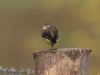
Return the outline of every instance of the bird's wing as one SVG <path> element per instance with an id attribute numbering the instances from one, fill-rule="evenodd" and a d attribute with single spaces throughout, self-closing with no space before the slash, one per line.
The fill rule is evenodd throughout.
<path id="1" fill-rule="evenodd" d="M 47 39 L 51 39 L 51 34 L 49 30 L 47 29 L 43 30 L 42 31 L 42 37 L 43 37 Z"/>
<path id="2" fill-rule="evenodd" d="M 58 39 L 58 31 L 56 27 L 55 26 L 51 26 L 51 30 L 50 28 L 51 32 L 50 30 L 52 38 L 57 39 Z"/>

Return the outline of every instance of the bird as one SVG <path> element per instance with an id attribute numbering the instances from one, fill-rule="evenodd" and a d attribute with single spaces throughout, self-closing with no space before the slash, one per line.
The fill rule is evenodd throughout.
<path id="1" fill-rule="evenodd" d="M 42 37 L 49 41 L 50 45 L 51 45 L 51 49 L 49 50 L 53 50 L 53 46 L 58 42 L 58 30 L 55 26 L 48 23 L 48 24 L 43 25 L 42 33 Z"/>

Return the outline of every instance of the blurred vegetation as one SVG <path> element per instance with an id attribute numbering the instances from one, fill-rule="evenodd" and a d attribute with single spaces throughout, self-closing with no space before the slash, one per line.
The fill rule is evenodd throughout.
<path id="1" fill-rule="evenodd" d="M 42 25 L 43 25 L 47 22 L 49 22 L 55 25 L 59 30 L 59 35 L 60 37 L 59 42 L 55 47 L 61 48 L 59 47 L 73 48 L 71 47 L 91 48 L 92 50 L 92 52 L 90 56 L 90 74 L 93 75 L 97 75 L 98 72 L 100 72 L 100 44 L 99 46 L 100 40 L 100 1 L 98 0 L 0 0 L 0 65 L 10 66 L 21 67 L 19 66 L 29 67 L 33 68 L 34 67 L 33 62 L 34 64 L 34 61 L 32 57 L 32 53 L 36 50 L 44 50 L 50 48 L 50 46 L 44 42 L 44 41 L 41 37 L 41 33 Z"/>

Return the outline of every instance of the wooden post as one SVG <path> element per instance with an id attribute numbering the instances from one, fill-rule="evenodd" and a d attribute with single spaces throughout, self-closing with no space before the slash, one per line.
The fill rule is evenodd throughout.
<path id="1" fill-rule="evenodd" d="M 61 48 L 63 49 L 52 50 L 44 51 L 34 52 L 33 56 L 35 61 L 35 75 L 88 75 L 88 56 L 91 51 L 90 49 L 86 48 Z"/>

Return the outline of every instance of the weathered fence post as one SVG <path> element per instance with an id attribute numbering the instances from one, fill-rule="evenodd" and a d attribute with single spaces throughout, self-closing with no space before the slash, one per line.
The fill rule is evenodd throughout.
<path id="1" fill-rule="evenodd" d="M 91 50 L 87 48 L 61 48 L 63 49 L 52 50 L 44 51 L 34 52 L 33 56 L 35 61 L 35 75 L 86 75 L 88 74 L 87 70 L 88 72 L 88 56 Z"/>

